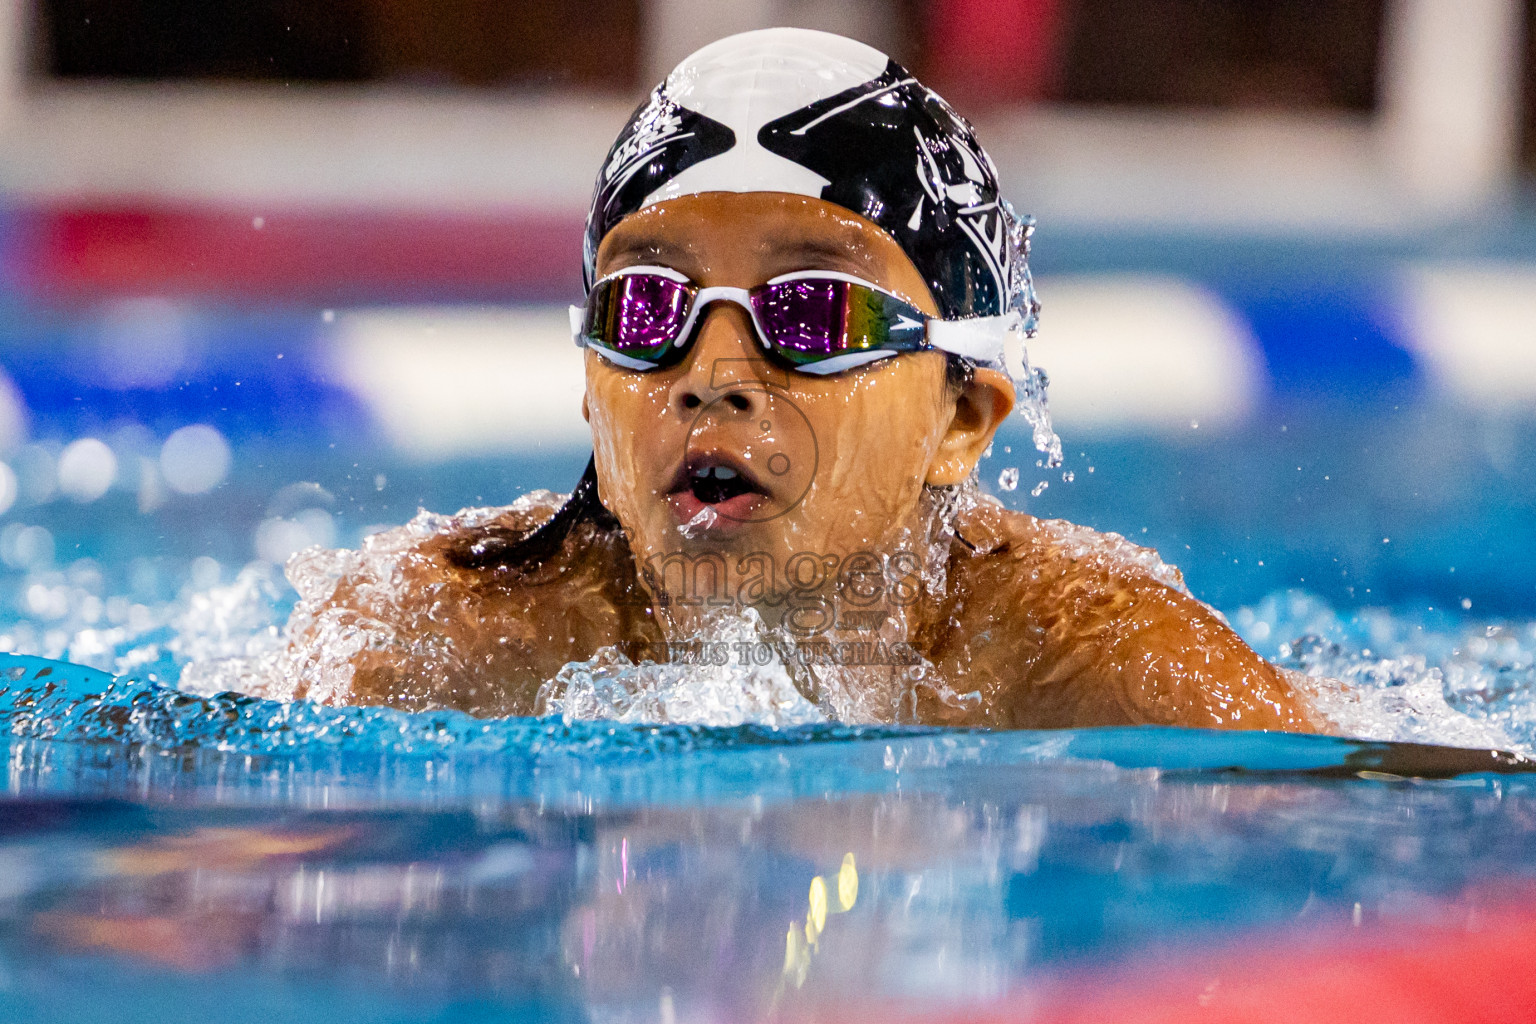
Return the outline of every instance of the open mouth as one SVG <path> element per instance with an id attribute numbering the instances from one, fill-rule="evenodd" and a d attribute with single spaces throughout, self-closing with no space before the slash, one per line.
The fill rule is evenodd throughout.
<path id="1" fill-rule="evenodd" d="M 769 496 L 767 489 L 760 485 L 748 469 L 732 457 L 721 454 L 690 456 L 675 478 L 669 497 L 684 523 L 691 520 L 706 508 L 729 520 L 741 521 L 750 518 L 753 510 Z"/>
<path id="2" fill-rule="evenodd" d="M 710 505 L 722 503 L 743 494 L 752 493 L 762 493 L 744 474 L 727 465 L 704 465 L 690 469 L 688 473 L 688 488 L 697 500 L 704 504 Z"/>

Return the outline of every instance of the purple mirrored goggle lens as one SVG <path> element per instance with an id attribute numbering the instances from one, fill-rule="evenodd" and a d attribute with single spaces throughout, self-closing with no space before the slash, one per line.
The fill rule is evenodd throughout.
<path id="1" fill-rule="evenodd" d="M 837 279 L 805 278 L 761 287 L 752 291 L 752 304 L 759 321 L 781 358 L 801 366 L 857 351 L 887 347 L 892 342 L 891 321 L 885 308 L 887 296 L 870 288 Z"/>
<path id="2" fill-rule="evenodd" d="M 633 274 L 613 278 L 596 284 L 588 298 L 583 333 L 589 341 L 636 358 L 661 360 L 677 341 L 689 314 L 695 289 L 688 285 L 659 275 Z"/>

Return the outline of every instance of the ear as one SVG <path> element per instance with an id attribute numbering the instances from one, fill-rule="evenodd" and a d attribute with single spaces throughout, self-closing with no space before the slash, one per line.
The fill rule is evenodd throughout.
<path id="1" fill-rule="evenodd" d="M 945 486 L 959 484 L 971 474 L 1002 423 L 1013 409 L 1015 397 L 1012 381 L 1003 371 L 979 367 L 956 399 L 954 413 L 937 449 L 925 480 L 928 485 Z"/>

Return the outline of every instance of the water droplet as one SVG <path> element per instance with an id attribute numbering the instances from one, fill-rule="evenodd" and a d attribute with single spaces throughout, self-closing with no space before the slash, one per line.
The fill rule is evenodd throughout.
<path id="1" fill-rule="evenodd" d="M 205 424 L 196 424 L 178 429 L 169 436 L 161 449 L 159 467 L 166 482 L 173 490 L 190 495 L 206 493 L 225 479 L 231 467 L 232 456 L 229 444 L 217 429 Z"/>
<path id="2" fill-rule="evenodd" d="M 1005 492 L 1012 492 L 1018 487 L 1019 479 L 1019 470 L 1015 467 L 1008 467 L 1001 471 L 998 478 L 998 485 L 999 489 Z"/>
<path id="3" fill-rule="evenodd" d="M 106 443 L 96 438 L 89 437 L 74 441 L 63 450 L 57 465 L 59 490 L 77 502 L 90 503 L 103 496 L 111 486 L 116 476 L 117 464 L 115 455 Z"/>

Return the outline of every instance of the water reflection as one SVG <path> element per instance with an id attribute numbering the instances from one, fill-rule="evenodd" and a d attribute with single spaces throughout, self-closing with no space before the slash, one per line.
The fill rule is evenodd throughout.
<path id="1" fill-rule="evenodd" d="M 1536 801 L 1524 780 L 1470 778 L 1452 782 L 1268 781 L 1061 766 L 993 773 L 966 797 L 895 793 L 589 812 L 493 802 L 478 809 L 327 811 L 30 799 L 0 805 L 0 974 L 34 998 L 52 998 L 79 959 L 138 971 L 136 984 L 152 988 L 187 974 L 290 987 L 359 986 L 376 997 L 560 1004 L 599 1019 L 770 1019 L 854 1000 L 891 999 L 961 1007 L 1046 985 L 1064 970 L 1139 962 L 1221 942 L 1306 932 L 1381 937 L 1409 925 L 1462 925 L 1495 902 L 1487 894 L 1536 868 Z"/>

